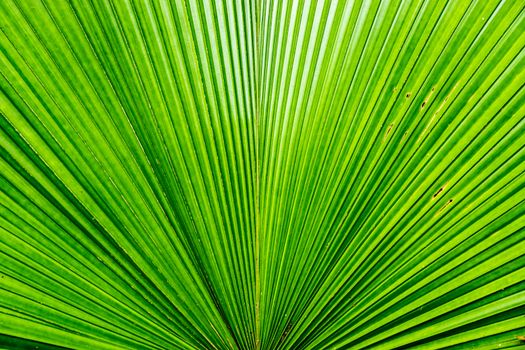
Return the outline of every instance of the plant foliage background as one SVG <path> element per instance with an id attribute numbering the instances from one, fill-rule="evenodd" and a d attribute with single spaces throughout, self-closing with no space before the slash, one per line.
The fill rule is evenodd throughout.
<path id="1" fill-rule="evenodd" d="M 447 347 L 488 349 L 523 346 L 520 336 L 525 336 L 525 70 L 525 1 L 446 1 L 160 0 L 1 0 L 0 5 L 0 133 L 0 343 L 3 348 L 146 349 L 225 349 L 440 348 Z"/>

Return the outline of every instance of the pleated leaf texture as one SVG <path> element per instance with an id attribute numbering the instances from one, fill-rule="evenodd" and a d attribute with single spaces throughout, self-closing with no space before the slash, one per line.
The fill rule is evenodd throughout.
<path id="1" fill-rule="evenodd" d="M 0 0 L 0 133 L 0 349 L 428 349 L 449 348 L 470 349 L 524 348 L 525 335 L 525 2 L 516 0 L 386 0 Z"/>

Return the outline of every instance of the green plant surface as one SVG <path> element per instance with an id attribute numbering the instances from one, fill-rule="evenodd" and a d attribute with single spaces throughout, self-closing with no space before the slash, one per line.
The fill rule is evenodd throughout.
<path id="1" fill-rule="evenodd" d="M 0 15 L 0 349 L 492 349 L 525 347 L 525 2 L 498 0 L 318 0 L 1 0 Z"/>

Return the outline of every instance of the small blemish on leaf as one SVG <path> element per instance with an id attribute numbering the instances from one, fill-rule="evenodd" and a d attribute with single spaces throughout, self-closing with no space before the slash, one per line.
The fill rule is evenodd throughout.
<path id="1" fill-rule="evenodd" d="M 390 124 L 387 129 L 383 140 L 385 140 L 389 134 L 393 126 L 393 124 Z"/>
<path id="2" fill-rule="evenodd" d="M 444 210 L 447 206 L 453 202 L 453 199 L 449 199 L 444 205 L 438 212 L 440 212 Z"/>
<path id="3" fill-rule="evenodd" d="M 443 191 L 444 187 L 443 185 L 433 196 L 433 200 L 434 199 Z"/>
<path id="4" fill-rule="evenodd" d="M 525 336 L 516 336 L 517 339 L 521 341 L 525 342 Z"/>
<path id="5" fill-rule="evenodd" d="M 409 97 L 410 99 L 411 93 L 411 92 L 408 92 L 406 95 L 407 100 Z"/>

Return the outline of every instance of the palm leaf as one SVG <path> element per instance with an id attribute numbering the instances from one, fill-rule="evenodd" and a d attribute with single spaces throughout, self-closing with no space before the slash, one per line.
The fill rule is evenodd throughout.
<path id="1" fill-rule="evenodd" d="M 0 142 L 0 342 L 3 348 L 142 349 L 192 349 L 471 348 L 489 349 L 524 345 L 525 327 L 525 55 L 525 3 L 518 1 L 257 1 L 5 0 L 0 2 L 1 131 Z"/>

